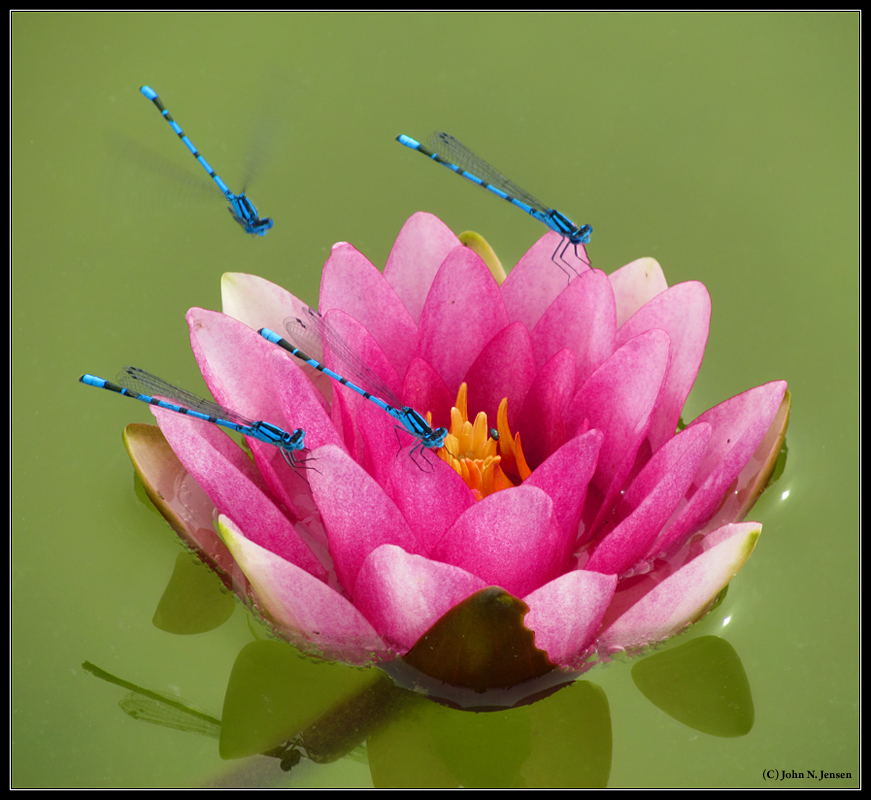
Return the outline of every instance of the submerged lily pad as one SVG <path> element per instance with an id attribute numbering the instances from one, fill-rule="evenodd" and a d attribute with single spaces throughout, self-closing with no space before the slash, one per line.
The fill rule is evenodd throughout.
<path id="1" fill-rule="evenodd" d="M 497 688 L 508 688 L 551 672 L 555 667 L 544 652 L 534 647 L 534 633 L 524 626 L 523 619 L 530 608 L 500 587 L 487 587 L 458 604 L 438 620 L 418 641 L 402 660 L 424 673 L 452 685 L 480 691 Z"/>
<path id="2" fill-rule="evenodd" d="M 153 620 L 155 627 L 170 633 L 185 635 L 205 632 L 217 628 L 229 619 L 236 605 L 235 597 L 224 589 L 214 573 L 205 567 L 197 557 L 187 552 L 183 552 L 178 555 L 173 573 L 155 612 Z"/>
<path id="3" fill-rule="evenodd" d="M 704 636 L 647 658 L 632 666 L 633 681 L 646 698 L 667 714 L 690 728 L 718 737 L 736 737 L 746 735 L 752 729 L 754 722 L 754 709 L 749 683 L 739 656 L 728 642 L 716 636 Z"/>
<path id="4" fill-rule="evenodd" d="M 307 659 L 286 643 L 271 641 L 259 641 L 248 644 L 238 655 L 229 680 L 223 707 L 220 752 L 222 759 L 235 759 L 267 751 L 292 738 L 362 693 L 382 677 L 377 670 L 365 670 Z"/>

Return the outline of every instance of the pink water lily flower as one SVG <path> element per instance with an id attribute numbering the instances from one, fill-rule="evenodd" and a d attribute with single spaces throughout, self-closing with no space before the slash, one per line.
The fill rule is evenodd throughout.
<path id="1" fill-rule="evenodd" d="M 582 671 L 592 655 L 635 649 L 670 637 L 703 615 L 749 557 L 762 525 L 741 521 L 769 480 L 789 416 L 786 383 L 775 381 L 736 395 L 681 427 L 680 414 L 702 362 L 710 320 L 710 295 L 698 281 L 668 287 L 658 263 L 645 257 L 609 274 L 579 264 L 571 282 L 552 262 L 558 234 L 548 233 L 527 252 L 506 278 L 488 248 L 472 235 L 462 241 L 433 216 L 419 212 L 401 230 L 382 273 L 348 243 L 335 244 L 323 270 L 318 308 L 402 401 L 451 431 L 441 452 L 410 453 L 414 443 L 381 408 L 313 371 L 257 334 L 262 326 L 278 331 L 306 305 L 285 289 L 246 273 L 223 276 L 223 313 L 193 308 L 188 315 L 192 347 L 208 386 L 218 401 L 251 417 L 306 431 L 307 467 L 294 472 L 271 445 L 250 441 L 250 456 L 215 427 L 154 408 L 161 431 L 179 460 L 216 508 L 226 553 L 218 560 L 273 628 L 302 649 L 332 659 L 358 664 L 402 658 L 448 612 L 486 587 L 499 587 L 529 607 L 523 622 L 551 665 Z"/>

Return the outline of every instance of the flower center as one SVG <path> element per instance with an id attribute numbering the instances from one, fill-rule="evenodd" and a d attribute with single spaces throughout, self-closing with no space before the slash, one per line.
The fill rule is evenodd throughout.
<path id="1" fill-rule="evenodd" d="M 451 422 L 444 446 L 439 452 L 440 457 L 452 466 L 467 484 L 478 501 L 494 492 L 520 484 L 530 473 L 522 452 L 519 433 L 513 436 L 507 423 L 507 397 L 501 401 L 497 415 L 497 428 L 489 428 L 486 412 L 479 412 L 473 423 L 469 421 L 467 405 L 467 386 L 464 382 L 460 387 L 456 404 L 451 410 Z"/>

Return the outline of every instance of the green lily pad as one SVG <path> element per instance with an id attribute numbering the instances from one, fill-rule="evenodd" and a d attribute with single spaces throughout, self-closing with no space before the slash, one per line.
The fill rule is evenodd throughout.
<path id="1" fill-rule="evenodd" d="M 487 713 L 471 713 L 418 699 L 406 706 L 403 713 L 369 737 L 367 744 L 372 779 L 376 788 L 602 788 L 608 785 L 612 760 L 612 729 L 609 705 L 603 689 L 586 681 L 577 682 L 533 705 Z"/>
<path id="2" fill-rule="evenodd" d="M 545 653 L 534 646 L 534 633 L 524 626 L 523 620 L 529 609 L 523 602 L 500 587 L 486 587 L 453 607 L 432 626 L 403 658 L 405 663 L 432 677 L 454 686 L 460 686 L 479 691 L 497 688 L 507 688 L 546 674 L 555 668 Z"/>
<path id="3" fill-rule="evenodd" d="M 722 737 L 736 737 L 746 735 L 752 729 L 754 721 L 754 709 L 749 683 L 740 658 L 728 642 L 716 636 L 705 636 L 649 657 L 635 664 L 632 669 L 633 681 L 645 697 L 671 717 L 689 727 L 710 735 Z"/>
<path id="4" fill-rule="evenodd" d="M 272 750 L 339 709 L 357 697 L 383 676 L 377 669 L 366 670 L 306 658 L 290 645 L 274 641 L 256 641 L 245 646 L 239 653 L 230 676 L 223 707 L 219 754 L 225 759 L 234 759 Z"/>
<path id="5" fill-rule="evenodd" d="M 155 627 L 170 633 L 185 635 L 200 633 L 215 629 L 229 619 L 236 605 L 235 597 L 225 590 L 215 573 L 210 570 L 195 556 L 185 551 L 178 555 L 173 573 L 154 614 L 153 623 Z"/>

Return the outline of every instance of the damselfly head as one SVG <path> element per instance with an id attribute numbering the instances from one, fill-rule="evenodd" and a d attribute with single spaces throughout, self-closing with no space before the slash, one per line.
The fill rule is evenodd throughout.
<path id="1" fill-rule="evenodd" d="M 570 242 L 575 245 L 580 244 L 587 244 L 590 240 L 592 232 L 592 226 L 586 224 L 576 229 L 569 235 Z"/>
<path id="2" fill-rule="evenodd" d="M 284 432 L 282 439 L 284 444 L 293 449 L 303 449 L 304 445 L 305 431 L 300 428 L 291 433 Z"/>
<path id="3" fill-rule="evenodd" d="M 432 431 L 432 432 L 425 440 L 426 447 L 433 449 L 436 449 L 444 446 L 445 439 L 448 433 L 447 429 L 443 427 L 440 427 Z"/>

